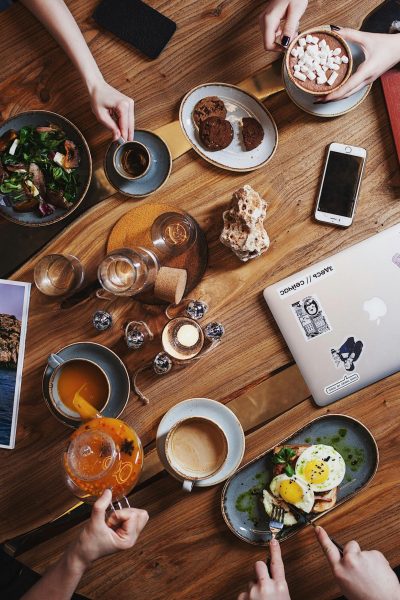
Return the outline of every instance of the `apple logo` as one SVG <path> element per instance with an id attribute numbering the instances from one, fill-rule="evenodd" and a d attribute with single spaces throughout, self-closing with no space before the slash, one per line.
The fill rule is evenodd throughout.
<path id="1" fill-rule="evenodd" d="M 387 307 L 385 303 L 380 297 L 374 297 L 365 301 L 363 304 L 363 309 L 368 313 L 370 321 L 376 321 L 378 326 L 380 323 L 380 319 L 386 315 L 387 311 Z"/>

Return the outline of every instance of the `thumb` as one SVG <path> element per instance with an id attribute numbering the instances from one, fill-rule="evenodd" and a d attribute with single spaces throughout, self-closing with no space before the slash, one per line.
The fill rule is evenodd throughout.
<path id="1" fill-rule="evenodd" d="M 98 499 L 93 506 L 92 513 L 92 520 L 96 522 L 101 522 L 99 521 L 105 522 L 105 514 L 107 509 L 111 502 L 112 498 L 112 493 L 110 489 L 106 489 L 103 493 Z"/>
<path id="2" fill-rule="evenodd" d="M 286 20 L 283 28 L 282 35 L 282 39 L 287 36 L 289 39 L 293 39 L 297 33 L 298 28 L 300 19 L 302 16 L 304 11 L 303 7 L 297 4 L 289 3 L 286 15 Z"/>
<path id="3" fill-rule="evenodd" d="M 102 108 L 94 112 L 98 120 L 110 130 L 112 131 L 113 135 L 113 139 L 116 140 L 121 137 L 121 133 L 119 128 L 117 124 L 112 117 L 108 109 Z"/>
<path id="4" fill-rule="evenodd" d="M 365 32 L 362 32 L 358 30 L 349 28 L 340 28 L 338 32 L 345 40 L 349 42 L 353 42 L 362 46 L 363 46 L 365 39 Z"/>

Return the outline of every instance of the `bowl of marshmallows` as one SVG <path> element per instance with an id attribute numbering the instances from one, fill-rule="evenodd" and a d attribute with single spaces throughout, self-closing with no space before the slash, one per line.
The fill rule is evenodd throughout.
<path id="1" fill-rule="evenodd" d="M 289 79 L 303 92 L 317 96 L 326 95 L 343 86 L 352 73 L 353 62 L 350 48 L 345 40 L 333 30 L 322 28 L 305 31 L 294 38 L 287 50 L 284 63 Z"/>

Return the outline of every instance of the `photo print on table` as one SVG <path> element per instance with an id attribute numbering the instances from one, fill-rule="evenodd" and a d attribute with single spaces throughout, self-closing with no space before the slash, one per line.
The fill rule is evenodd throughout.
<path id="1" fill-rule="evenodd" d="M 361 340 L 356 340 L 353 336 L 347 338 L 343 344 L 338 348 L 331 348 L 331 356 L 334 363 L 337 368 L 343 367 L 347 371 L 354 371 L 356 362 L 359 358 L 362 352 L 364 344 Z"/>
<path id="2" fill-rule="evenodd" d="M 332 330 L 327 317 L 318 298 L 314 295 L 310 295 L 292 304 L 292 310 L 302 330 L 306 340 L 308 341 L 320 335 L 331 332 Z"/>
<path id="3" fill-rule="evenodd" d="M 30 290 L 30 283 L 19 282 L 0 279 L 0 448 L 13 448 L 15 444 L 15 437 L 22 373 Z"/>

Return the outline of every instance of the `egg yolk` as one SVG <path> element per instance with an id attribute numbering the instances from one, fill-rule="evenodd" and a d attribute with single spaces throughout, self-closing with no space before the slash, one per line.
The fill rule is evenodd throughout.
<path id="1" fill-rule="evenodd" d="M 322 460 L 314 460 L 306 463 L 304 468 L 303 475 L 304 479 L 311 484 L 317 484 L 324 483 L 328 479 L 329 475 L 329 468 L 326 462 Z"/>
<path id="2" fill-rule="evenodd" d="M 289 480 L 283 480 L 280 485 L 279 490 L 280 495 L 282 499 L 288 502 L 288 503 L 295 504 L 302 501 L 303 497 L 303 491 L 300 485 L 295 481 L 287 479 Z"/>

